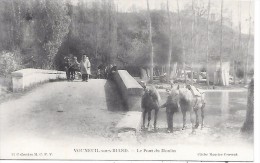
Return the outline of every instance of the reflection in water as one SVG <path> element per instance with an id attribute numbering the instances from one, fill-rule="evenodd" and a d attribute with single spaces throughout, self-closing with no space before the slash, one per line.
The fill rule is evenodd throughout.
<path id="1" fill-rule="evenodd" d="M 230 114 L 233 114 L 241 110 L 246 110 L 246 104 L 247 96 L 247 92 L 232 92 L 224 91 L 222 92 L 206 92 L 205 98 L 206 102 L 206 110 L 207 114 L 214 115 L 222 116 L 224 120 L 225 119 L 228 118 Z"/>
<path id="2" fill-rule="evenodd" d="M 240 121 L 244 121 L 243 120 L 246 114 L 247 92 L 248 91 L 238 92 L 221 91 L 212 92 L 214 91 L 210 92 L 205 92 L 205 99 L 206 103 L 205 110 L 205 123 L 209 126 L 215 126 L 215 124 L 226 124 L 230 122 L 231 121 L 235 121 L 239 125 Z M 175 115 L 175 122 L 182 123 L 182 116 L 180 112 L 180 116 Z M 165 92 L 161 92 L 162 101 L 166 101 L 167 97 L 167 95 Z M 166 111 L 164 109 L 160 109 L 161 113 Z M 158 116 L 162 115 L 165 116 L 165 113 L 162 113 Z M 162 117 L 162 118 L 164 122 L 166 117 Z"/>
<path id="3" fill-rule="evenodd" d="M 221 95 L 221 101 L 220 99 L 221 107 L 221 115 L 222 121 L 224 121 L 228 119 L 229 115 L 229 93 L 225 91 L 226 92 L 222 92 Z"/>

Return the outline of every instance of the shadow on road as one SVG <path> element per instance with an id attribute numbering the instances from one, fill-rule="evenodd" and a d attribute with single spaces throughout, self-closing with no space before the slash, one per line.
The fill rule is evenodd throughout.
<path id="1" fill-rule="evenodd" d="M 110 111 L 126 111 L 126 107 L 125 106 L 122 98 L 117 86 L 116 85 L 113 81 L 109 80 L 107 80 L 104 86 L 106 99 L 107 109 Z"/>

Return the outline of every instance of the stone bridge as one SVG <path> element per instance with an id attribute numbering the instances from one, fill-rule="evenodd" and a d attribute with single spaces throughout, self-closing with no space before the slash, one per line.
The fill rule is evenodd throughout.
<path id="1" fill-rule="evenodd" d="M 16 96 L 13 97 L 8 101 L 0 103 L 0 131 L 1 145 L 2 149 L 7 146 L 11 149 L 16 148 L 16 151 L 24 151 L 24 147 L 28 148 L 33 147 L 43 139 L 56 140 L 74 140 L 75 137 L 85 138 L 92 143 L 106 138 L 113 139 L 118 131 L 125 127 L 134 130 L 138 130 L 141 117 L 141 113 L 140 102 L 143 91 L 143 89 L 135 79 L 125 70 L 119 70 L 113 76 L 113 80 L 97 79 L 92 79 L 88 82 L 84 82 L 77 80 L 70 82 L 66 81 L 66 72 L 49 70 L 29 69 L 24 69 L 12 73 L 12 77 L 13 91 Z M 11 158 L 9 154 L 10 150 L 1 150 L 1 155 L 8 156 L 7 158 Z"/>

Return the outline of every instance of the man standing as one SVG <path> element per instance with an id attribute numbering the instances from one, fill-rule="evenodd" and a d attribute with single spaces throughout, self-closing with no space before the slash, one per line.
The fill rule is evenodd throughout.
<path id="1" fill-rule="evenodd" d="M 168 92 L 168 95 L 166 103 L 161 106 L 160 108 L 162 108 L 166 107 L 167 123 L 168 126 L 167 131 L 168 133 L 173 132 L 173 117 L 174 113 L 179 111 L 179 110 L 178 93 L 176 91 L 172 90 L 171 92 Z"/>
<path id="2" fill-rule="evenodd" d="M 91 65 L 89 60 L 88 57 L 87 58 L 85 54 L 84 56 L 83 54 L 82 59 L 80 63 L 80 69 L 82 76 L 82 81 L 84 81 L 88 82 L 88 77 L 89 79 Z"/>

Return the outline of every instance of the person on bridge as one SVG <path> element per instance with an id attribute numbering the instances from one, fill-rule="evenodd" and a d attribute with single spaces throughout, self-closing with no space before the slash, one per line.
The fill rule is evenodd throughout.
<path id="1" fill-rule="evenodd" d="M 100 79 L 101 77 L 101 69 L 99 67 L 97 70 L 97 79 Z"/>
<path id="2" fill-rule="evenodd" d="M 79 62 L 77 61 L 77 57 L 73 57 L 73 59 L 71 63 L 71 65 L 69 69 L 70 75 L 70 79 L 73 81 L 74 80 L 76 75 L 76 71 L 79 71 Z"/>
<path id="3" fill-rule="evenodd" d="M 66 77 L 69 82 L 70 79 L 70 74 L 69 69 L 70 65 L 70 61 L 69 57 L 64 57 L 64 64 L 66 73 Z"/>
<path id="4" fill-rule="evenodd" d="M 110 67 L 108 75 L 108 78 L 106 78 L 112 80 L 113 78 L 113 76 L 117 70 L 117 68 L 116 64 L 111 64 Z"/>
<path id="5" fill-rule="evenodd" d="M 89 76 L 91 74 L 90 71 L 91 65 L 89 60 L 87 56 L 85 54 L 84 56 L 83 54 L 82 59 L 80 63 L 80 69 L 82 76 L 82 81 L 84 81 L 88 82 Z"/>

